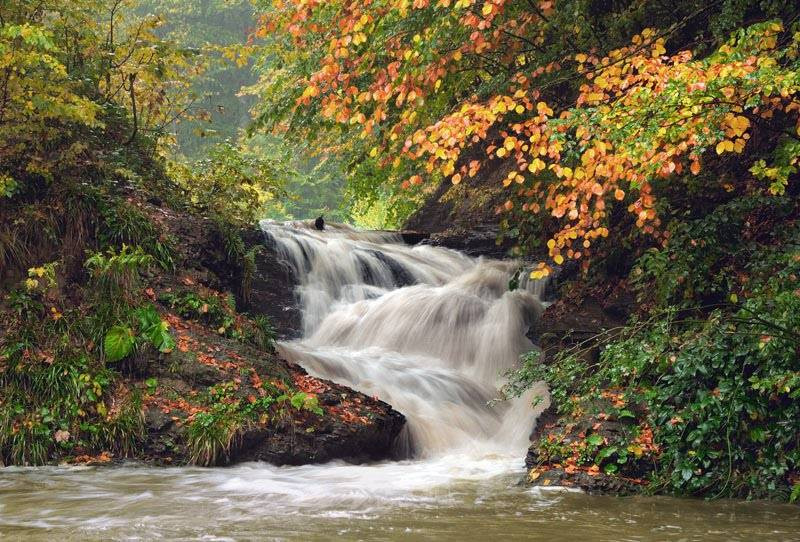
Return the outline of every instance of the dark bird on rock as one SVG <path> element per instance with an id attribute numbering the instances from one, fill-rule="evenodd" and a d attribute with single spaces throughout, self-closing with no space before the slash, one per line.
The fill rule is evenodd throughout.
<path id="1" fill-rule="evenodd" d="M 317 230 L 324 230 L 325 224 L 325 222 L 323 216 L 319 216 L 315 221 L 314 225 Z"/>

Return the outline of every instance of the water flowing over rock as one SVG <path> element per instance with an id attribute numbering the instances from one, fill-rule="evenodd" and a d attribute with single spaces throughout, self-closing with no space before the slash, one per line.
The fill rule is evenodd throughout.
<path id="1" fill-rule="evenodd" d="M 416 457 L 433 457 L 451 453 L 479 453 L 523 451 L 536 416 L 530 405 L 533 393 L 516 401 L 492 403 L 504 373 L 516 365 L 520 354 L 535 347 L 524 335 L 541 310 L 541 284 L 523 280 L 520 289 L 509 290 L 509 283 L 519 266 L 517 262 L 472 258 L 453 250 L 428 245 L 406 246 L 398 234 L 362 231 L 331 223 L 322 232 L 303 222 L 283 223 L 264 221 L 261 225 L 281 259 L 290 266 L 297 282 L 296 294 L 302 311 L 303 339 L 281 343 L 278 350 L 286 358 L 300 364 L 313 375 L 333 380 L 386 401 L 408 418 L 397 449 Z"/>

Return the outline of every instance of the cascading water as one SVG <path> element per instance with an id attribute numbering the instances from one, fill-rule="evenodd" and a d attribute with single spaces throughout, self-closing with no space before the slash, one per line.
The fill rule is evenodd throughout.
<path id="1" fill-rule="evenodd" d="M 397 234 L 359 231 L 346 226 L 330 225 L 321 232 L 302 222 L 288 223 L 262 222 L 262 226 L 280 255 L 292 268 L 299 282 L 297 293 L 302 309 L 304 338 L 279 345 L 281 355 L 300 364 L 313 375 L 337 381 L 384 400 L 406 416 L 407 424 L 398 447 L 415 458 L 435 458 L 455 454 L 482 456 L 493 453 L 514 453 L 520 459 L 534 420 L 530 397 L 491 406 L 501 375 L 516 364 L 520 354 L 534 347 L 524 334 L 541 309 L 539 283 L 523 281 L 523 287 L 510 292 L 508 284 L 519 264 L 512 262 L 474 259 L 452 250 L 430 246 L 406 246 Z"/>

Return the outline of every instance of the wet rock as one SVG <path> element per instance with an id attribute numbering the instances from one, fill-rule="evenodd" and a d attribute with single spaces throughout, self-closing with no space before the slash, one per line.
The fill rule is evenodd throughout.
<path id="1" fill-rule="evenodd" d="M 400 232 L 401 237 L 406 244 L 413 245 L 419 244 L 430 236 L 430 234 L 425 232 L 413 231 L 409 230 L 405 230 Z"/>
<path id="2" fill-rule="evenodd" d="M 264 461 L 279 465 L 287 464 L 294 465 L 325 462 L 340 459 L 355 463 L 391 458 L 394 452 L 394 442 L 406 422 L 403 415 L 395 411 L 387 404 L 380 401 L 375 401 L 369 405 L 370 410 L 365 423 L 347 423 L 335 416 L 327 416 L 318 423 L 305 426 L 284 425 L 281 429 L 252 429 L 245 432 L 237 449 L 232 456 L 232 461 Z"/>
<path id="3" fill-rule="evenodd" d="M 142 391 L 144 407 L 144 443 L 133 456 L 160 464 L 185 464 L 192 461 L 188 430 L 199 413 L 215 412 L 214 406 L 233 405 L 233 410 L 215 414 L 238 425 L 230 447 L 218 457 L 217 464 L 230 464 L 243 461 L 266 461 L 271 463 L 296 465 L 342 459 L 354 462 L 388 459 L 393 455 L 394 443 L 406 420 L 388 404 L 332 382 L 311 377 L 300 367 L 279 358 L 274 354 L 223 336 L 199 323 L 171 315 L 169 319 L 178 341 L 178 349 L 166 358 L 154 351 L 133 385 Z M 321 413 L 292 405 L 289 398 L 300 391 L 317 398 Z M 269 394 L 276 399 L 269 409 L 256 416 L 244 415 L 246 406 Z"/>
<path id="4" fill-rule="evenodd" d="M 452 228 L 444 231 L 431 234 L 429 238 L 421 243 L 453 249 L 474 257 L 482 256 L 499 259 L 505 258 L 513 244 L 508 238 L 498 243 L 499 233 L 499 228 L 488 225 L 483 226 L 479 225 L 471 229 L 459 228 Z"/>
<path id="5" fill-rule="evenodd" d="M 554 468 L 545 471 L 533 478 L 530 474 L 528 478 L 529 485 L 543 487 L 566 487 L 579 489 L 593 495 L 615 495 L 622 496 L 638 494 L 641 490 L 639 485 L 614 476 L 609 476 L 602 473 L 591 475 L 583 471 L 568 475 L 563 469 Z"/>
<path id="6" fill-rule="evenodd" d="M 473 177 L 465 177 L 459 185 L 453 185 L 447 178 L 442 182 L 417 211 L 410 216 L 404 225 L 406 230 L 425 234 L 430 237 L 422 242 L 463 251 L 472 256 L 484 256 L 496 258 L 504 258 L 513 244 L 509 238 L 497 243 L 500 231 L 499 222 L 500 217 L 495 210 L 504 202 L 507 195 L 502 185 L 502 181 L 510 170 L 509 166 L 501 161 L 491 160 L 485 162 L 479 173 Z M 476 146 L 463 154 L 456 167 L 466 164 L 472 160 L 480 158 L 482 162 L 486 158 Z"/>
<path id="7" fill-rule="evenodd" d="M 535 486 L 558 486 L 578 488 L 593 494 L 609 494 L 624 495 L 640 493 L 647 484 L 647 479 L 654 467 L 653 454 L 658 449 L 640 439 L 645 413 L 642 406 L 630 405 L 623 416 L 608 414 L 618 412 L 608 399 L 600 399 L 583 404 L 571 414 L 559 414 L 553 404 L 540 417 L 525 459 L 525 464 L 528 471 L 525 482 Z M 598 455 L 599 449 L 616 450 L 605 456 Z M 615 470 L 606 471 L 608 465 Z"/>
<path id="8" fill-rule="evenodd" d="M 532 485 L 576 487 L 591 493 L 624 495 L 642 492 L 655 464 L 653 459 L 658 450 L 647 437 L 653 435 L 646 423 L 647 416 L 644 405 L 631 404 L 614 395 L 619 392 L 609 390 L 581 398 L 579 403 L 560 415 L 556 404 L 552 404 L 539 418 L 525 461 L 528 472 L 526 482 Z M 588 376 L 600 357 L 601 350 L 635 309 L 635 300 L 624 281 L 593 291 L 583 284 L 574 289 L 562 288 L 562 297 L 549 306 L 528 336 L 543 349 L 542 363 L 549 364 L 557 362 L 555 354 L 580 345 L 579 357 L 585 361 Z M 570 272 L 568 268 L 557 281 L 570 279 Z M 597 455 L 601 447 L 609 450 L 608 456 Z"/>
<path id="9" fill-rule="evenodd" d="M 155 406 L 150 406 L 144 410 L 144 420 L 145 440 L 142 447 L 142 452 L 135 454 L 137 458 L 151 461 L 157 464 L 172 463 L 173 456 L 186 457 L 188 452 L 185 445 L 185 429 L 174 420 L 168 413 L 164 413 L 161 409 Z"/>
<path id="10" fill-rule="evenodd" d="M 249 291 L 246 296 L 238 295 L 243 309 L 252 314 L 269 316 L 281 339 L 292 339 L 302 335 L 302 317 L 298 302 L 294 292 L 297 285 L 297 281 L 287 263 L 279 260 L 273 246 L 261 230 L 255 228 L 244 232 L 243 237 L 246 247 L 263 246 L 264 248 L 256 253 L 256 268 L 251 280 Z"/>

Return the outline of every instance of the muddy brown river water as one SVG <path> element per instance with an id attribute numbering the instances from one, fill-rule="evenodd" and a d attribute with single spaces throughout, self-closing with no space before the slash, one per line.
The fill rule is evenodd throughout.
<path id="1" fill-rule="evenodd" d="M 800 506 L 769 503 L 724 501 L 714 502 L 668 498 L 624 498 L 589 496 L 581 493 L 533 490 L 517 485 L 522 474 L 517 457 L 487 457 L 480 460 L 456 456 L 434 460 L 359 466 L 339 464 L 280 468 L 257 463 L 224 469 L 174 468 L 165 470 L 148 467 L 0 469 L 0 541 L 188 540 L 206 541 L 239 540 L 431 540 L 491 542 L 510 540 L 597 542 L 606 541 L 800 541 Z"/>

